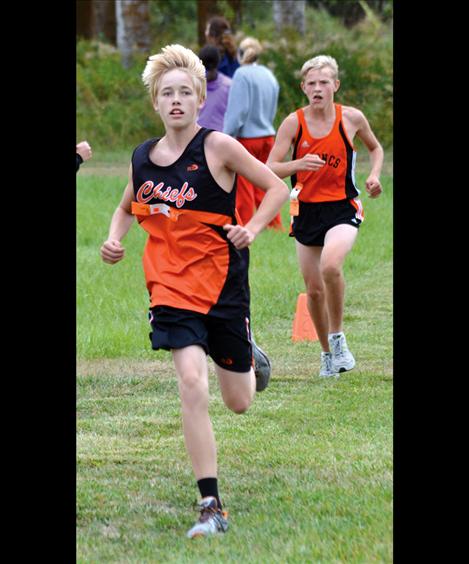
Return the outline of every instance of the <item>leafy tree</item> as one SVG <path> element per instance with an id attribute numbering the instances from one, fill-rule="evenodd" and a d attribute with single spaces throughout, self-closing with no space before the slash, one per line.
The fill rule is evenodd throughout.
<path id="1" fill-rule="evenodd" d="M 341 20 L 346 27 L 351 28 L 366 17 L 370 9 L 384 21 L 386 21 L 392 17 L 392 10 L 393 6 L 392 0 L 307 0 L 309 5 L 317 9 L 322 9 L 328 12 L 328 13 L 341 19 Z"/>

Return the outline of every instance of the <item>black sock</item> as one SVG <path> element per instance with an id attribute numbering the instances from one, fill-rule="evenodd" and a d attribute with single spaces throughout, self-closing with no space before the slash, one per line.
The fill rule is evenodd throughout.
<path id="1" fill-rule="evenodd" d="M 204 478 L 197 481 L 197 484 L 202 498 L 210 496 L 216 498 L 218 507 L 221 511 L 222 505 L 219 497 L 218 490 L 218 483 L 216 478 L 208 477 L 210 478 Z"/>

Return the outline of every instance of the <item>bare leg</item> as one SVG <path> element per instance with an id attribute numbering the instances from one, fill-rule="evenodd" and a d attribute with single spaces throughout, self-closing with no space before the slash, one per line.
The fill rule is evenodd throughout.
<path id="1" fill-rule="evenodd" d="M 329 319 L 329 333 L 335 333 L 343 330 L 343 316 L 344 306 L 345 284 L 343 273 L 343 264 L 346 256 L 352 248 L 357 236 L 358 231 L 355 227 L 345 224 L 341 224 L 334 227 L 327 232 L 321 257 L 320 267 L 321 275 L 326 290 L 325 294 Z"/>
<path id="2" fill-rule="evenodd" d="M 193 345 L 180 349 L 173 349 L 172 353 L 178 378 L 178 384 L 182 407 L 183 432 L 186 446 L 192 465 L 196 480 L 208 477 L 217 477 L 217 456 L 215 439 L 208 410 L 209 396 L 207 359 L 204 351 L 200 346 Z"/>
<path id="3" fill-rule="evenodd" d="M 296 241 L 297 254 L 301 271 L 304 279 L 307 296 L 307 302 L 308 310 L 315 326 L 321 346 L 324 352 L 329 352 L 329 345 L 328 341 L 329 325 L 328 314 L 326 302 L 325 289 L 320 269 L 321 256 L 323 247 L 314 246 L 306 246 Z"/>
<path id="4" fill-rule="evenodd" d="M 215 364 L 215 367 L 219 381 L 222 397 L 224 402 L 227 407 L 236 413 L 243 413 L 248 409 L 252 402 L 255 393 L 256 385 L 254 371 L 253 369 L 246 373 L 239 373 L 226 370 Z"/>

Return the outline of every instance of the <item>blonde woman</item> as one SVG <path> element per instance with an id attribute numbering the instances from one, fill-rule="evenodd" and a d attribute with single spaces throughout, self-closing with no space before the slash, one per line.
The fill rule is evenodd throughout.
<path id="1" fill-rule="evenodd" d="M 241 43 L 239 49 L 239 58 L 241 66 L 234 74 L 225 115 L 223 132 L 234 137 L 258 160 L 265 164 L 275 139 L 275 132 L 273 121 L 277 110 L 279 90 L 278 82 L 270 69 L 258 62 L 262 49 L 261 45 L 257 39 L 248 36 Z M 257 186 L 244 177 L 240 175 L 237 182 L 237 193 L 236 206 L 242 221 L 246 223 L 250 220 L 263 199 L 263 191 Z M 280 214 L 278 214 L 268 226 L 278 229 L 283 230 Z"/>

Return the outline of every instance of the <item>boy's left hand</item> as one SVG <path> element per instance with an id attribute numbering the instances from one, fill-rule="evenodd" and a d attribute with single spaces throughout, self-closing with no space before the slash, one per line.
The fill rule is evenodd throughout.
<path id="1" fill-rule="evenodd" d="M 379 178 L 375 176 L 371 175 L 370 175 L 366 181 L 365 186 L 370 198 L 375 198 L 379 196 L 381 194 L 382 190 L 381 184 Z"/>

